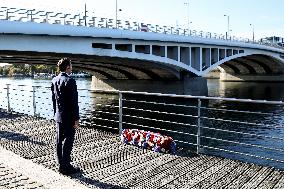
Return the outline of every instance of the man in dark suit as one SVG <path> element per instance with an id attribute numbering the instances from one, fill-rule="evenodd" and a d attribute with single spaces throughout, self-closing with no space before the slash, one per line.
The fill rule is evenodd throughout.
<path id="1" fill-rule="evenodd" d="M 69 77 L 72 71 L 72 65 L 70 60 L 66 58 L 60 59 L 57 65 L 60 72 L 52 81 L 51 87 L 54 112 L 56 124 L 56 153 L 57 159 L 59 166 L 59 171 L 63 174 L 72 174 L 78 172 L 79 168 L 75 168 L 70 164 L 71 160 L 71 153 L 73 145 L 75 134 L 75 129 L 79 127 L 79 118 L 78 95 L 76 82 L 73 78 Z"/>

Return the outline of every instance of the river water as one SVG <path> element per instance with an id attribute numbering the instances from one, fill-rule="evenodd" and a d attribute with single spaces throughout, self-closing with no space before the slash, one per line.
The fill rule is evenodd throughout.
<path id="1" fill-rule="evenodd" d="M 214 101 L 205 102 L 206 107 L 223 109 L 231 109 L 245 111 L 253 111 L 264 112 L 268 114 L 250 114 L 246 113 L 238 114 L 226 114 L 222 111 L 214 112 L 207 110 L 203 111 L 203 116 L 240 121 L 272 125 L 273 127 L 249 125 L 243 124 L 218 122 L 215 120 L 201 120 L 201 125 L 205 126 L 209 128 L 202 131 L 203 135 L 213 138 L 219 138 L 226 140 L 234 141 L 238 143 L 244 143 L 280 149 L 281 152 L 273 150 L 264 149 L 253 146 L 242 145 L 216 141 L 207 138 L 203 138 L 201 143 L 215 147 L 246 153 L 254 151 L 254 155 L 262 156 L 283 161 L 284 161 L 284 131 L 283 127 L 284 119 L 284 106 L 233 103 Z M 211 79 L 207 81 L 208 89 L 208 96 L 219 97 L 244 99 L 265 100 L 284 101 L 284 83 L 278 83 L 235 82 L 221 82 L 215 79 Z M 115 112 L 114 108 L 117 104 L 117 95 L 93 94 L 86 90 L 79 90 L 79 97 L 81 113 L 84 115 L 82 119 L 98 125 L 106 125 L 110 127 L 117 127 L 117 116 L 103 114 L 102 112 Z M 32 103 L 32 96 L 30 92 L 28 97 L 21 97 L 20 94 L 25 93 L 25 90 L 31 91 L 33 86 L 50 87 L 50 80 L 24 78 L 26 79 L 12 78 L 0 78 L 0 108 L 8 108 L 5 101 L 6 93 L 4 88 L 7 84 L 11 84 L 11 92 L 19 91 L 10 96 L 13 109 L 15 110 L 19 107 L 23 107 L 18 111 L 33 113 L 33 109 L 32 105 L 26 105 Z M 274 161 L 259 159 L 223 152 L 217 151 L 213 149 L 203 149 L 207 153 L 260 164 L 273 166 L 284 170 L 284 163 L 278 163 Z M 52 109 L 50 97 L 50 91 L 47 89 L 42 91 L 38 90 L 36 97 L 37 101 L 37 112 L 41 112 L 41 116 L 52 118 Z M 165 116 L 159 114 L 151 115 L 146 112 L 136 112 L 136 110 L 125 110 L 123 114 L 166 120 L 170 120 L 176 122 L 197 124 L 189 118 Z M 189 114 L 196 115 L 197 110 L 190 110 L 180 109 L 175 107 L 167 108 L 160 106 L 156 109 L 149 105 L 145 105 L 138 107 L 138 104 L 135 108 L 141 108 L 169 112 L 174 111 L 181 114 Z M 170 99 L 155 99 L 156 97 L 145 98 L 140 96 L 138 97 L 128 96 L 129 99 L 153 101 L 160 102 L 164 100 L 171 103 L 182 104 L 191 104 L 194 102 L 188 102 Z M 91 79 L 76 79 L 78 88 L 81 89 L 90 89 L 91 85 Z M 126 117 L 124 121 L 141 125 L 156 125 L 153 121 L 130 119 Z M 236 134 L 220 132 L 212 132 L 211 128 L 215 128 L 248 133 L 251 135 Z M 196 129 L 188 129 L 188 127 L 175 125 L 175 130 L 180 131 L 185 131 L 189 133 L 195 134 Z M 183 140 L 194 143 L 195 138 L 182 137 L 179 135 L 171 134 L 174 139 Z M 171 129 L 173 124 L 162 123 L 157 128 Z M 113 106 L 98 108 L 105 104 L 109 104 Z M 106 123 L 104 119 L 109 119 L 115 121 Z M 130 127 L 132 126 L 124 123 L 124 127 Z M 24 86 L 14 87 L 14 85 L 26 85 Z M 12 99 L 20 99 L 16 103 Z M 99 120 L 92 120 L 99 117 L 102 118 Z M 126 102 L 125 105 L 134 105 Z M 152 131 L 159 131 L 159 129 L 155 130 Z M 101 100 L 104 98 L 108 100 Z"/>
<path id="2" fill-rule="evenodd" d="M 262 83 L 256 82 L 221 82 L 217 79 L 207 79 L 208 91 L 208 96 L 218 97 L 233 98 L 250 99 L 265 100 L 269 100 L 284 101 L 284 83 L 266 83 L 260 82 Z M 50 86 L 50 80 L 46 79 L 34 79 L 26 78 L 22 79 L 18 78 L 0 78 L 0 86 L 1 88 L 7 84 L 19 85 L 23 85 L 34 86 L 32 85 L 48 87 Z M 86 89 L 90 89 L 91 85 L 91 79 L 76 79 L 78 88 Z"/>

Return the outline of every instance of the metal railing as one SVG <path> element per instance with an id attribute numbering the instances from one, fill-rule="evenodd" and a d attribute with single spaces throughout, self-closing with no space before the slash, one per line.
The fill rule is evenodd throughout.
<path id="1" fill-rule="evenodd" d="M 172 136 L 180 148 L 189 149 L 197 153 L 202 153 L 235 159 L 272 166 L 284 169 L 284 131 L 283 118 L 284 112 L 283 108 L 284 102 L 280 101 L 273 101 L 242 99 L 224 98 L 191 96 L 187 95 L 176 95 L 121 91 L 105 91 L 114 93 L 104 95 L 95 93 L 85 89 L 79 89 L 79 95 L 81 118 L 81 123 L 87 126 L 114 130 L 121 133 L 122 129 L 129 128 L 135 128 L 157 132 L 167 135 Z M 8 85 L 1 90 L 0 97 L 1 97 L 0 108 L 13 112 L 20 112 L 52 119 L 53 114 L 50 87 L 26 86 L 21 85 L 15 87 Z"/>
<path id="2" fill-rule="evenodd" d="M 52 24 L 72 25 L 77 26 L 82 26 L 104 28 L 109 28 L 125 30 L 140 31 L 169 34 L 206 38 L 222 40 L 234 41 L 248 43 L 258 44 L 275 47 L 283 49 L 284 48 L 276 44 L 271 43 L 262 41 L 254 41 L 250 39 L 233 36 L 225 36 L 227 35 L 203 31 L 191 30 L 178 27 L 166 26 L 162 26 L 155 24 L 149 24 L 135 21 L 131 21 L 117 20 L 117 26 L 115 23 L 115 19 L 111 18 L 99 17 L 89 14 L 86 16 L 81 13 L 75 14 L 60 12 L 45 11 L 41 10 L 31 9 L 23 9 L 8 7 L 0 7 L 0 20 L 20 21 L 25 22 L 32 22 Z"/>

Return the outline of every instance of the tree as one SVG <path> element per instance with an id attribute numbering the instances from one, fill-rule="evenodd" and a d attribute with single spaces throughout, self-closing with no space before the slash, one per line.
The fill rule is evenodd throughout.
<path id="1" fill-rule="evenodd" d="M 9 72 L 9 68 L 10 67 L 7 66 L 3 67 L 2 74 L 2 75 L 7 76 Z"/>
<path id="2" fill-rule="evenodd" d="M 57 69 L 56 66 L 48 65 L 43 65 L 45 64 L 40 65 L 30 64 L 12 64 L 12 65 L 1 67 L 0 68 L 0 75 L 7 75 L 11 76 L 14 74 L 22 74 L 26 76 L 32 75 L 36 73 L 44 73 L 55 74 Z"/>

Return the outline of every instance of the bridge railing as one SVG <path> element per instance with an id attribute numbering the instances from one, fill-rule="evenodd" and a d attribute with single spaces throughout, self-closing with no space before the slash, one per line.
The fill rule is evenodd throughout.
<path id="1" fill-rule="evenodd" d="M 0 109 L 7 110 L 8 112 L 12 112 L 26 114 L 33 116 L 40 117 L 48 119 L 53 119 L 54 114 L 53 109 L 53 105 L 51 97 L 51 92 L 50 87 L 37 86 L 23 85 L 13 85 L 9 84 L 3 85 L 0 84 Z M 94 119 L 94 114 L 98 114 L 100 115 L 95 117 L 97 122 L 96 127 L 107 128 L 119 131 L 117 126 L 109 126 L 114 124 L 118 124 L 118 113 L 113 109 L 118 109 L 118 105 L 114 105 L 118 102 L 117 95 L 113 95 L 97 96 L 90 92 L 90 90 L 84 89 L 78 89 L 79 93 L 78 99 L 79 103 L 80 111 L 81 123 L 87 124 L 91 124 Z M 103 115 L 101 115 L 102 110 L 108 107 L 109 114 L 107 118 Z M 110 117 L 112 116 L 117 116 L 117 118 L 113 118 L 113 121 Z M 101 124 L 98 122 L 102 122 Z"/>
<path id="2" fill-rule="evenodd" d="M 224 98 L 191 96 L 185 95 L 174 95 L 120 91 L 96 91 L 105 93 L 98 94 L 86 89 L 79 89 L 80 122 L 85 126 L 111 130 L 121 133 L 122 129 L 133 128 L 159 132 L 165 135 L 172 136 L 177 143 L 177 147 L 191 150 L 197 153 L 203 153 L 213 155 L 281 168 L 283 169 L 284 165 L 284 131 L 283 118 L 284 112 L 283 108 L 284 102 L 276 101 Z M 0 96 L 0 108 L 12 112 L 17 112 L 53 119 L 53 113 L 50 88 L 46 87 L 19 85 L 21 86 L 6 85 L 1 89 Z"/>
<path id="3" fill-rule="evenodd" d="M 122 117 L 122 128 L 136 128 L 150 130 L 163 133 L 172 136 L 179 145 L 186 147 L 190 146 L 192 150 L 201 153 L 212 154 L 240 160 L 269 165 L 283 168 L 284 164 L 284 150 L 283 146 L 284 142 L 284 129 L 282 117 L 284 102 L 243 99 L 217 98 L 213 97 L 199 97 L 183 95 L 174 95 L 128 92 L 121 92 L 123 114 Z"/>
<path id="4" fill-rule="evenodd" d="M 199 37 L 202 38 L 209 38 L 213 39 L 235 41 L 240 42 L 257 44 L 266 45 L 282 48 L 276 44 L 270 43 L 266 43 L 259 41 L 254 41 L 247 38 L 242 38 L 234 36 L 226 36 L 226 35 L 209 32 L 184 29 L 179 27 L 167 26 L 162 26 L 155 24 L 151 24 L 134 21 L 121 20 L 117 20 L 117 24 L 115 23 L 115 19 L 111 18 L 100 17 L 90 14 L 86 16 L 81 13 L 74 14 L 62 12 L 57 12 L 47 11 L 32 9 L 23 9 L 7 7 L 0 7 L 0 20 L 20 21 L 25 22 L 32 22 L 52 24 L 72 25 L 77 26 L 82 26 L 104 28 L 108 28 L 126 30 L 139 31 L 159 33 L 168 34 Z"/>

